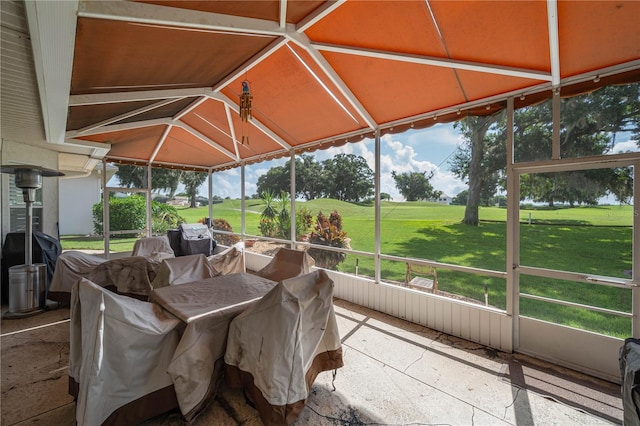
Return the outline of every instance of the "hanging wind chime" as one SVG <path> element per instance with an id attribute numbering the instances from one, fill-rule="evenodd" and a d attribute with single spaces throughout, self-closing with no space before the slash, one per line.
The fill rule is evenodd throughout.
<path id="1" fill-rule="evenodd" d="M 244 146 L 246 140 L 247 146 L 249 143 L 249 130 L 250 128 L 248 123 L 249 119 L 252 119 L 251 104 L 253 96 L 250 91 L 249 81 L 245 80 L 242 83 L 242 93 L 240 96 L 240 117 L 242 121 L 242 137 L 241 142 Z M 244 134 L 246 129 L 246 135 Z"/>

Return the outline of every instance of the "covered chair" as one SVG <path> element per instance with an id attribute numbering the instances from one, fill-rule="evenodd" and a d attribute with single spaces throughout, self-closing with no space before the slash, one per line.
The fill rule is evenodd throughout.
<path id="1" fill-rule="evenodd" d="M 161 263 L 149 260 L 149 258 L 142 256 L 132 256 L 113 259 L 101 263 L 94 268 L 85 278 L 100 286 L 113 289 L 119 293 L 124 294 L 144 300 L 147 299 L 152 288 L 151 283 L 155 278 Z"/>
<path id="2" fill-rule="evenodd" d="M 87 278 L 94 270 L 99 265 L 108 260 L 99 256 L 89 254 L 79 251 L 68 251 L 63 253 L 58 256 L 49 291 L 49 298 L 63 304 L 67 305 L 70 303 L 71 291 L 75 282 L 82 278 Z"/>
<path id="3" fill-rule="evenodd" d="M 244 242 L 238 242 L 232 246 L 219 252 L 207 257 L 208 260 L 214 269 L 221 274 L 226 275 L 234 273 L 238 273 L 245 272 L 244 259 Z"/>
<path id="4" fill-rule="evenodd" d="M 282 247 L 276 253 L 270 262 L 263 268 L 256 272 L 256 275 L 264 277 L 277 282 L 290 278 L 309 273 L 312 267 L 315 263 L 314 259 L 304 251 L 294 250 Z"/>
<path id="5" fill-rule="evenodd" d="M 85 279 L 81 279 L 74 285 L 72 293 L 70 337 L 70 393 L 77 397 L 76 420 L 78 425 L 124 424 L 135 424 L 177 407 L 177 401 L 171 378 L 166 371 L 179 341 L 178 328 L 180 321 L 164 313 L 159 306 L 113 293 Z"/>
<path id="6" fill-rule="evenodd" d="M 169 240 L 167 236 L 159 236 L 155 237 L 143 237 L 135 241 L 131 256 L 141 256 L 146 257 L 150 260 L 160 262 L 164 259 L 175 257 L 174 251 L 171 247 Z"/>
<path id="7" fill-rule="evenodd" d="M 322 269 L 312 273 L 282 281 L 254 305 L 233 319 L 230 326 L 225 357 L 225 378 L 230 387 L 242 387 L 246 395 L 256 407 L 265 425 L 278 425 L 289 424 L 296 419 L 304 406 L 311 386 L 319 372 L 337 369 L 343 365 L 341 344 L 333 306 L 333 283 Z"/>
<path id="8" fill-rule="evenodd" d="M 185 283 L 213 277 L 219 274 L 210 263 L 205 255 L 201 254 L 191 255 L 164 259 L 161 264 L 155 277 L 151 284 L 152 288 L 164 287 L 170 285 L 177 285 Z"/>

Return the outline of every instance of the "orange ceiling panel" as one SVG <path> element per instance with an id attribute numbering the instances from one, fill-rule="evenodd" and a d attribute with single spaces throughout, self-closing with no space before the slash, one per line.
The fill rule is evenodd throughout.
<path id="1" fill-rule="evenodd" d="M 145 5 L 97 0 L 83 4 L 78 13 L 70 95 L 82 95 L 83 106 L 70 107 L 65 128 L 72 131 L 99 124 L 104 132 L 81 138 L 113 144 L 108 158 L 118 157 L 122 162 L 150 159 L 167 129 L 151 119 L 165 118 L 174 125 L 153 160 L 158 164 L 225 168 L 290 154 L 291 150 L 310 150 L 340 144 L 380 128 L 381 133 L 432 124 L 432 114 L 438 114 L 438 120 L 449 121 L 465 116 L 457 111 L 481 115 L 505 108 L 507 95 L 526 93 L 526 100 L 515 102 L 520 106 L 547 98 L 559 82 L 563 94 L 591 90 L 606 83 L 636 83 L 640 74 L 640 0 L 560 0 L 556 3 L 539 0 L 504 1 L 500 0 L 331 1 L 313 0 L 219 1 L 141 0 Z M 251 85 L 253 123 L 241 122 L 237 110 L 244 79 Z M 169 104 L 122 119 L 125 113 L 154 104 L 169 96 L 185 96 Z M 281 7 L 288 23 L 310 23 L 299 36 L 294 25 L 280 26 Z M 115 125 L 132 122 L 153 127 L 114 131 Z M 549 22 L 558 22 L 558 46 L 550 35 Z M 552 67 L 554 47 L 558 47 L 559 73 Z M 179 113 L 200 100 L 207 99 L 183 116 Z M 440 63 L 418 64 L 406 60 L 421 61 L 426 57 Z M 463 70 L 469 63 L 484 66 L 476 71 Z M 228 99 L 220 99 L 211 90 L 219 90 Z M 532 73 L 514 75 L 511 68 Z M 238 145 L 244 135 L 248 143 Z"/>
<path id="2" fill-rule="evenodd" d="M 441 42 L 425 1 L 349 1 L 335 10 L 328 19 L 321 20 L 305 32 L 310 39 L 316 42 L 345 45 L 355 47 L 441 57 L 446 57 L 446 52 Z"/>
<path id="3" fill-rule="evenodd" d="M 71 94 L 80 94 L 122 91 L 211 86 L 252 56 L 273 41 L 273 37 L 237 35 L 210 31 L 105 20 L 80 18 L 78 22 L 71 90 Z"/>
<path id="4" fill-rule="evenodd" d="M 251 124 L 242 122 L 238 114 L 233 113 L 231 116 L 233 125 L 236 130 L 236 138 L 241 142 L 244 135 L 247 141 L 245 144 L 239 144 L 238 147 L 239 154 L 241 159 L 245 159 L 257 156 L 262 156 L 276 152 L 288 152 L 288 149 L 284 147 L 262 131 Z"/>
<path id="5" fill-rule="evenodd" d="M 112 148 L 106 157 L 120 157 L 144 160 L 148 160 L 153 152 L 159 140 L 165 129 L 165 126 L 154 126 L 149 127 L 103 133 L 98 135 L 94 135 L 78 138 L 89 141 L 110 143 Z"/>
<path id="6" fill-rule="evenodd" d="M 237 79 L 223 90 L 224 94 L 235 100 L 239 98 L 242 89 L 241 82 L 245 79 L 249 81 L 253 99 L 253 116 L 293 146 L 330 136 L 333 134 L 360 128 L 361 124 L 342 107 L 340 101 L 333 98 L 330 94 L 286 45 L 260 63 L 241 78 Z"/>
<path id="7" fill-rule="evenodd" d="M 233 160 L 183 129 L 178 127 L 172 127 L 172 128 L 158 152 L 154 160 L 156 162 L 170 164 L 186 164 L 203 167 L 208 167 L 223 164 Z"/>
<path id="8" fill-rule="evenodd" d="M 451 69 L 371 58 L 354 57 L 349 55 L 329 53 L 324 52 L 325 56 L 338 73 L 352 89 L 355 95 L 378 123 L 383 123 L 437 109 L 447 106 L 465 102 L 464 96 L 454 73 Z"/>
<path id="9" fill-rule="evenodd" d="M 546 2 L 538 0 L 534 1 L 430 1 L 434 15 L 440 29 L 450 57 L 460 60 L 545 71 L 550 71 L 549 41 L 547 19 Z"/>
<path id="10" fill-rule="evenodd" d="M 225 110 L 224 104 L 218 101 L 208 99 L 180 119 L 182 121 L 197 130 L 229 151 L 234 152 L 234 144 L 231 136 L 231 132 Z"/>
<path id="11" fill-rule="evenodd" d="M 560 1 L 558 5 L 560 50 L 561 55 L 560 70 L 563 77 L 580 74 L 608 66 L 640 59 L 640 1 Z"/>

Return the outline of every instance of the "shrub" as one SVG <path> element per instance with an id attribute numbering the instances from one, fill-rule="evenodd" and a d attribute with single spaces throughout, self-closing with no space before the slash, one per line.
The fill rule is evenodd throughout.
<path id="1" fill-rule="evenodd" d="M 216 242 L 222 245 L 231 246 L 239 241 L 240 239 L 237 235 L 215 234 L 215 238 Z M 233 231 L 231 226 L 226 219 L 220 218 L 214 218 L 212 222 L 212 229 L 217 230 L 231 232 Z"/>
<path id="2" fill-rule="evenodd" d="M 309 238 L 309 243 L 340 248 L 349 248 L 349 242 L 346 232 L 342 230 L 342 218 L 335 209 L 328 218 L 320 211 L 317 216 L 315 229 L 311 234 Z M 316 266 L 337 271 L 337 265 L 345 260 L 346 256 L 345 253 L 319 249 L 313 247 L 308 249 L 308 254 L 314 258 Z"/>
<path id="3" fill-rule="evenodd" d="M 265 192 L 261 196 L 265 206 L 261 215 L 259 226 L 259 230 L 262 236 L 276 238 L 291 239 L 291 227 L 290 206 L 289 195 L 283 191 L 279 199 L 274 198 L 273 194 L 269 192 Z M 313 217 L 311 213 L 305 208 L 301 208 L 296 211 L 296 237 L 300 237 L 307 234 L 312 227 Z M 279 206 L 275 205 L 278 201 Z"/>
<path id="4" fill-rule="evenodd" d="M 111 198 L 109 202 L 110 230 L 114 231 L 123 230 L 144 229 L 146 226 L 146 201 L 144 196 L 138 195 L 134 195 L 124 198 Z M 156 234 L 166 233 L 168 229 L 173 229 L 186 221 L 178 213 L 175 207 L 152 200 L 152 232 Z M 103 203 L 99 202 L 92 206 L 92 210 L 95 234 L 103 235 Z M 135 238 L 139 236 L 139 233 L 132 233 L 112 236 L 115 238 Z"/>
<path id="5" fill-rule="evenodd" d="M 168 230 L 177 228 L 181 224 L 185 222 L 185 219 L 179 215 L 177 209 L 173 206 L 154 201 L 152 203 L 152 232 L 155 234 L 166 234 Z"/>

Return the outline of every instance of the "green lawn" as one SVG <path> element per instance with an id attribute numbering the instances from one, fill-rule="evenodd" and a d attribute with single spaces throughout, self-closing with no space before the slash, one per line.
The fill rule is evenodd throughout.
<path id="1" fill-rule="evenodd" d="M 631 206 L 600 206 L 596 207 L 521 209 L 521 265 L 624 278 L 631 267 L 633 210 Z M 423 259 L 500 271 L 506 271 L 506 209 L 497 207 L 480 208 L 481 225 L 477 227 L 463 225 L 464 206 L 450 206 L 420 202 L 382 202 L 381 207 L 381 246 L 383 254 Z M 631 290 L 522 276 L 521 292 L 631 313 Z M 621 337 L 631 335 L 631 321 L 625 318 L 521 298 L 521 313 L 530 316 Z M 375 252 L 374 208 L 325 199 L 296 203 L 316 214 L 320 210 L 327 215 L 336 209 L 343 217 L 343 226 L 354 250 Z M 484 302 L 484 286 L 488 286 L 489 304 L 502 308 L 506 306 L 505 280 L 438 269 L 439 289 Z M 213 206 L 214 216 L 225 218 L 236 233 L 241 231 L 240 200 L 226 200 Z M 374 259 L 364 256 L 349 255 L 337 269 L 354 274 L 357 264 L 359 275 L 374 276 Z M 258 224 L 263 205 L 261 200 L 246 200 L 246 234 L 259 235 Z M 382 279 L 390 281 L 404 281 L 405 263 L 384 261 L 380 264 Z M 190 224 L 208 216 L 208 206 L 194 209 L 182 208 L 178 212 Z M 63 248 L 102 248 L 102 240 L 85 243 L 63 238 Z M 130 250 L 134 239 L 110 241 L 112 250 Z"/>

